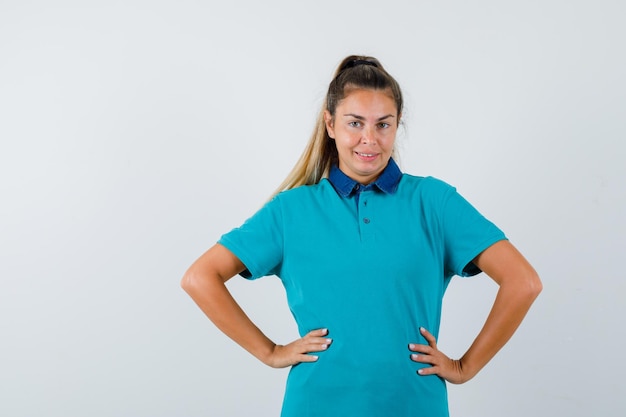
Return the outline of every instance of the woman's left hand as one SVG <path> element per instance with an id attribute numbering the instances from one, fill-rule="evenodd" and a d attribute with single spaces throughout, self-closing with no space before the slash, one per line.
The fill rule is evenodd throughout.
<path id="1" fill-rule="evenodd" d="M 453 360 L 440 351 L 437 346 L 435 337 L 424 328 L 420 328 L 420 332 L 427 341 L 429 345 L 409 344 L 409 349 L 415 353 L 411 354 L 411 360 L 421 363 L 429 364 L 432 366 L 423 368 L 418 371 L 418 375 L 437 375 L 449 382 L 455 384 L 460 384 L 467 381 L 471 378 L 463 374 L 463 368 L 460 360 Z"/>

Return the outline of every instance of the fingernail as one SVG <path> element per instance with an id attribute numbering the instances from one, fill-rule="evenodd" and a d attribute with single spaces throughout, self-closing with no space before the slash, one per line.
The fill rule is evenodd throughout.
<path id="1" fill-rule="evenodd" d="M 424 327 L 420 327 L 420 331 L 423 332 L 426 330 Z"/>
<path id="2" fill-rule="evenodd" d="M 409 349 L 413 350 L 414 349 L 416 348 L 416 345 L 414 344 L 409 344 Z"/>
<path id="3" fill-rule="evenodd" d="M 418 372 L 418 374 L 423 374 L 423 369 L 420 369 L 416 372 Z"/>
<path id="4" fill-rule="evenodd" d="M 418 356 L 417 354 L 411 354 L 411 359 L 416 360 L 417 360 Z"/>
<path id="5" fill-rule="evenodd" d="M 327 339 L 326 340 L 327 345 L 330 345 L 332 343 L 332 339 L 329 338 Z"/>

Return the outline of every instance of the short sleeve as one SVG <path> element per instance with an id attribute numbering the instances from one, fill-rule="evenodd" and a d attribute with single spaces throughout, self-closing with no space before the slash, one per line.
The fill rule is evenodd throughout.
<path id="1" fill-rule="evenodd" d="M 218 242 L 229 250 L 248 268 L 240 274 L 245 278 L 256 279 L 265 276 L 278 274 L 283 259 L 283 228 L 281 204 L 278 197 L 275 197 L 239 227 L 223 235 Z"/>
<path id="2" fill-rule="evenodd" d="M 472 261 L 476 256 L 495 243 L 507 239 L 502 231 L 480 213 L 452 187 L 449 185 L 444 200 L 441 221 L 444 240 L 445 260 L 445 265 L 448 275 L 457 275 L 465 277 L 472 276 L 482 272 Z"/>

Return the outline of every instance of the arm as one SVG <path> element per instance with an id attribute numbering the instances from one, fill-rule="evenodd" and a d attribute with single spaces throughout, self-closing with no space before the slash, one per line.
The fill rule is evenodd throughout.
<path id="1" fill-rule="evenodd" d="M 500 241 L 489 247 L 475 258 L 473 262 L 500 286 L 492 308 L 481 331 L 465 354 L 459 360 L 452 360 L 438 350 L 435 339 L 425 328 L 420 330 L 430 345 L 409 345 L 410 349 L 415 352 L 411 357 L 414 361 L 431 364 L 432 366 L 420 370 L 420 375 L 436 374 L 452 383 L 464 383 L 473 377 L 488 363 L 510 338 L 518 327 L 535 299 L 541 291 L 542 285 L 537 273 L 521 254 L 507 241 Z"/>
<path id="2" fill-rule="evenodd" d="M 327 330 L 323 329 L 314 330 L 304 337 L 284 346 L 276 344 L 263 334 L 244 312 L 234 299 L 224 283 L 229 279 L 242 271 L 246 268 L 235 255 L 222 245 L 216 244 L 195 261 L 185 274 L 182 280 L 181 285 L 201 309 L 218 328 L 237 343 L 267 365 L 278 368 L 290 366 L 300 362 L 314 362 L 318 357 L 306 353 L 326 350 L 331 340 L 323 337 L 327 334 Z"/>

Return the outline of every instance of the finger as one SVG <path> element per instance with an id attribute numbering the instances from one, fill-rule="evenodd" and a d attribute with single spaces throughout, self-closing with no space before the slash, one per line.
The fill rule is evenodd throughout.
<path id="1" fill-rule="evenodd" d="M 433 347 L 427 345 L 415 344 L 409 344 L 409 350 L 416 352 L 427 354 L 432 354 L 434 350 Z"/>
<path id="2" fill-rule="evenodd" d="M 315 329 L 306 334 L 305 337 L 310 336 L 314 336 L 321 337 L 327 335 L 329 331 L 328 330 L 327 328 L 322 328 L 320 329 Z"/>
<path id="3" fill-rule="evenodd" d="M 309 363 L 314 362 L 318 360 L 318 356 L 314 355 L 313 355 L 304 354 L 299 356 L 299 362 L 305 362 Z"/>
<path id="4" fill-rule="evenodd" d="M 332 339 L 324 336 L 326 336 L 329 330 L 325 329 L 318 329 L 308 333 L 299 340 L 303 341 L 305 343 L 311 343 L 328 344 L 332 343 Z"/>
<path id="5" fill-rule="evenodd" d="M 425 367 L 420 369 L 416 372 L 420 375 L 430 375 L 437 374 L 437 369 L 433 367 Z"/>
<path id="6" fill-rule="evenodd" d="M 314 337 L 310 336 L 306 336 L 293 342 L 291 346 L 294 351 L 299 354 L 305 354 L 313 352 L 320 352 L 326 350 L 332 344 L 332 339 L 328 338 Z"/>
<path id="7" fill-rule="evenodd" d="M 300 339 L 302 344 L 321 344 L 330 345 L 332 342 L 332 338 L 314 337 L 305 336 L 304 338 Z"/>
<path id="8" fill-rule="evenodd" d="M 304 353 L 323 351 L 327 349 L 331 345 L 332 341 L 329 339 L 322 339 L 318 341 L 305 341 L 302 345 L 302 349 L 304 349 Z"/>
<path id="9" fill-rule="evenodd" d="M 420 332 L 423 336 L 428 342 L 431 347 L 436 348 L 436 340 L 434 336 L 423 327 L 420 327 Z"/>
<path id="10" fill-rule="evenodd" d="M 410 357 L 414 362 L 423 363 L 433 365 L 437 363 L 437 361 L 435 357 L 429 355 L 425 355 L 411 354 Z"/>

